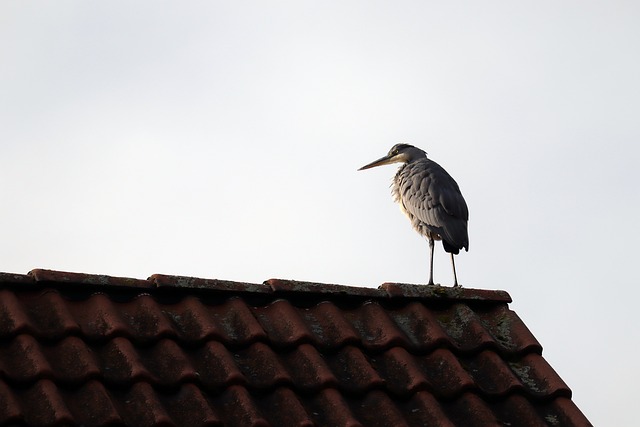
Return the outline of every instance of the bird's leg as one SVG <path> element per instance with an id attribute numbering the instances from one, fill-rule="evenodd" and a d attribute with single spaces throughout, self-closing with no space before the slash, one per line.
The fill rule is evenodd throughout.
<path id="1" fill-rule="evenodd" d="M 457 279 L 456 271 L 455 267 L 454 254 L 452 253 L 450 253 L 453 270 L 454 280 L 454 287 L 458 287 L 459 285 Z"/>
<path id="2" fill-rule="evenodd" d="M 430 236 L 429 235 L 428 239 L 430 251 L 430 272 L 429 285 L 434 285 L 433 278 L 433 267 L 434 247 L 434 239 Z"/>

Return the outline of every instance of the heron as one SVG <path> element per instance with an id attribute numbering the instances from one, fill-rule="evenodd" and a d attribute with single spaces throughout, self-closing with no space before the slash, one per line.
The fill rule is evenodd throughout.
<path id="1" fill-rule="evenodd" d="M 434 240 L 441 240 L 445 251 L 450 254 L 454 278 L 454 287 L 459 287 L 456 271 L 454 257 L 463 248 L 468 252 L 468 208 L 457 183 L 440 165 L 427 157 L 427 153 L 419 148 L 404 143 L 394 145 L 387 155 L 358 169 L 362 170 L 394 163 L 403 163 L 399 168 L 392 182 L 392 193 L 395 201 L 399 203 L 402 211 L 408 216 L 414 229 L 428 240 L 430 251 L 430 268 L 429 285 L 434 285 L 433 274 Z"/>

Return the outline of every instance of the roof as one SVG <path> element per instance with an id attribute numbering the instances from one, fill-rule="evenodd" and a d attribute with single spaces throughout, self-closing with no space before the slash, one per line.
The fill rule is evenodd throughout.
<path id="1" fill-rule="evenodd" d="M 262 285 L 156 274 L 145 280 L 36 269 L 27 275 L 0 273 L 0 425 L 59 426 L 219 426 L 587 426 L 589 422 L 571 400 L 571 390 L 543 358 L 541 345 L 507 304 L 512 301 L 507 292 L 387 283 L 375 289 L 271 279 Z"/>

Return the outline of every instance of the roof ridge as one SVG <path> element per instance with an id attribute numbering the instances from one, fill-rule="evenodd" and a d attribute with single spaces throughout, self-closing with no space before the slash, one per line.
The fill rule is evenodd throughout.
<path id="1" fill-rule="evenodd" d="M 376 299 L 395 299 L 402 298 L 417 299 L 502 302 L 507 303 L 513 302 L 510 295 L 504 290 L 491 290 L 434 285 L 385 282 L 377 288 L 361 287 L 274 278 L 267 280 L 261 284 L 175 275 L 153 274 L 146 279 L 142 279 L 44 269 L 32 269 L 27 275 L 8 273 L 0 273 L 0 282 L 19 284 L 37 283 L 42 282 L 132 288 L 154 289 L 187 288 L 204 291 L 233 292 L 276 295 L 283 294 L 301 294 Z"/>

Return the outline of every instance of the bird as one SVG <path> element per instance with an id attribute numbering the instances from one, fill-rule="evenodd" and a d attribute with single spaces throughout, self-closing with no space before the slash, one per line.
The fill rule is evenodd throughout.
<path id="1" fill-rule="evenodd" d="M 424 150 L 405 143 L 393 145 L 387 155 L 358 169 L 358 171 L 394 163 L 402 163 L 393 179 L 392 192 L 394 199 L 409 218 L 414 229 L 428 240 L 430 251 L 430 268 L 429 285 L 434 285 L 433 274 L 434 240 L 441 240 L 445 251 L 450 253 L 454 279 L 454 287 L 459 287 L 454 258 L 463 248 L 467 252 L 469 247 L 468 228 L 468 207 L 457 183 L 445 169 L 429 158 Z"/>

